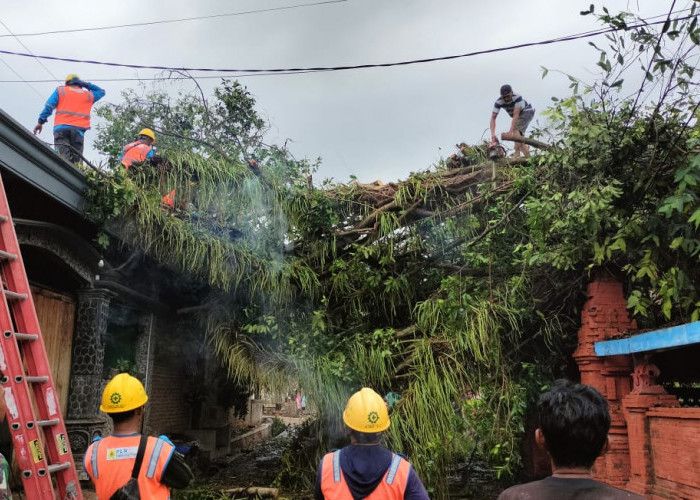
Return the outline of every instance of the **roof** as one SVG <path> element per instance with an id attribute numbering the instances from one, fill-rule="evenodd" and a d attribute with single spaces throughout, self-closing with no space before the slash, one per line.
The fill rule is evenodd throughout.
<path id="1" fill-rule="evenodd" d="M 84 203 L 84 193 L 86 189 L 86 183 L 84 174 L 74 166 L 60 157 L 49 147 L 16 121 L 0 109 L 0 171 L 9 171 L 32 186 L 76 213 L 82 214 Z"/>
<path id="2" fill-rule="evenodd" d="M 627 338 L 606 341 L 596 342 L 594 347 L 597 356 L 603 356 L 622 355 L 641 352 L 645 352 L 680 347 L 692 344 L 700 343 L 700 321 L 635 335 Z"/>

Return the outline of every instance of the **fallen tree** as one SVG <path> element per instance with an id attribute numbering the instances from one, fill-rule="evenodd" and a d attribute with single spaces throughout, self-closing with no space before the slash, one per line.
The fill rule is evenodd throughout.
<path id="1" fill-rule="evenodd" d="M 234 378 L 272 387 L 275 376 L 292 374 L 320 409 L 320 419 L 287 459 L 280 481 L 309 487 L 318 458 L 342 432 L 338 417 L 349 394 L 360 385 L 401 393 L 388 434 L 392 448 L 408 454 L 437 499 L 447 497 L 446 478 L 452 464 L 477 450 L 498 472 L 509 474 L 519 468 L 519 446 L 527 405 L 543 384 L 562 371 L 573 348 L 584 287 L 593 270 L 612 273 L 625 282 L 630 310 L 642 325 L 700 316 L 700 276 L 696 262 L 700 239 L 700 161 L 698 157 L 697 88 L 686 84 L 695 67 L 685 61 L 691 48 L 697 51 L 698 29 L 686 21 L 675 30 L 688 50 L 668 53 L 660 41 L 669 34 L 645 32 L 611 34 L 615 55 L 601 51 L 603 77 L 598 83 L 556 102 L 550 111 L 552 147 L 526 161 L 495 163 L 480 161 L 451 168 L 442 163 L 400 182 L 367 184 L 352 183 L 309 187 L 309 165 L 295 161 L 283 148 L 257 146 L 258 173 L 251 172 L 242 149 L 201 153 L 199 142 L 188 151 L 163 152 L 168 167 L 155 179 L 143 173 L 116 180 L 119 193 L 132 193 L 116 210 L 129 241 L 168 265 L 199 276 L 214 290 L 201 308 L 213 344 Z M 630 66 L 617 62 L 617 53 L 629 58 L 622 39 L 629 35 L 647 50 L 649 74 L 664 70 L 658 101 L 649 106 L 642 88 L 630 98 L 618 96 L 620 73 Z M 163 217 L 159 194 L 175 189 L 185 201 L 179 217 Z M 212 229 L 194 220 L 191 212 L 218 214 Z M 222 230 L 234 226 L 243 236 L 233 239 Z M 613 25 L 627 18 L 604 18 Z"/>

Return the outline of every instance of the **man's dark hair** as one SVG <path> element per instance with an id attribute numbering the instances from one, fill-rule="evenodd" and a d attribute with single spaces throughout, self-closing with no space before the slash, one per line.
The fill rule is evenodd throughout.
<path id="1" fill-rule="evenodd" d="M 512 92 L 512 88 L 509 84 L 505 84 L 501 86 L 500 91 L 500 95 L 502 96 L 508 93 Z"/>
<path id="2" fill-rule="evenodd" d="M 135 414 L 135 410 L 130 410 L 130 411 L 115 413 L 110 413 L 108 414 L 116 425 L 124 422 L 132 418 Z"/>
<path id="3" fill-rule="evenodd" d="M 601 394 L 593 387 L 581 384 L 575 384 L 567 380 L 561 379 L 554 382 L 553 386 L 539 398 L 538 407 L 540 428 L 544 436 L 549 453 L 555 465 L 562 467 L 591 467 L 601 453 L 606 442 L 611 421 L 607 403 Z"/>
<path id="4" fill-rule="evenodd" d="M 365 433 L 350 429 L 350 434 L 355 440 L 359 444 L 377 444 L 381 442 L 382 436 L 382 432 L 374 433 Z"/>

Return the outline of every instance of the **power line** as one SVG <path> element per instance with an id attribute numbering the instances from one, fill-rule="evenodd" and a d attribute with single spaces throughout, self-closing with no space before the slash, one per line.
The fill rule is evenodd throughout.
<path id="1" fill-rule="evenodd" d="M 121 78 L 90 78 L 90 82 L 116 82 L 139 81 L 181 80 L 190 80 L 194 78 L 190 76 L 168 76 L 166 77 L 143 77 Z M 236 78 L 265 76 L 290 75 L 318 73 L 322 71 L 292 71 L 290 72 L 283 72 L 267 73 L 263 72 L 251 73 L 243 73 L 234 75 Z M 60 79 L 37 79 L 35 80 L 0 80 L 0 83 L 56 83 Z M 231 74 L 223 74 L 219 75 L 211 75 L 197 76 L 196 80 L 207 79 L 215 79 L 230 78 Z"/>
<path id="2" fill-rule="evenodd" d="M 21 76 L 12 66 L 3 59 L 2 58 L 1 62 L 24 83 L 30 87 L 39 97 L 43 99 L 43 97 L 35 87 Z M 9 33 L 11 33 L 10 29 L 0 20 L 0 24 L 2 24 Z M 38 59 L 37 61 L 44 66 Z M 51 76 L 55 78 L 53 74 Z M 26 48 L 26 46 L 25 49 L 30 50 Z"/>
<path id="3" fill-rule="evenodd" d="M 0 59 L 0 63 L 1 62 L 13 73 L 21 80 L 13 82 L 21 82 L 27 84 L 39 97 L 43 99 L 44 96 L 40 93 L 39 92 L 30 82 L 26 80 L 11 66 L 4 59 Z"/>
<path id="4" fill-rule="evenodd" d="M 9 27 L 0 19 L 0 24 L 5 28 L 10 35 L 13 36 L 20 45 L 31 54 L 33 53 L 17 36 L 13 34 Z M 52 78 L 57 79 L 57 77 L 42 63 L 41 59 L 34 57 L 37 62 Z M 7 36 L 6 34 L 2 36 Z"/>
<path id="5" fill-rule="evenodd" d="M 84 32 L 126 28 L 164 24 L 216 18 L 238 16 L 269 12 L 278 11 L 329 4 L 345 2 L 349 0 L 326 0 L 312 3 L 299 4 L 288 6 L 237 12 L 175 19 L 135 23 L 94 27 L 80 28 L 37 32 L 23 33 L 12 35 L 0 35 L 0 38 L 11 36 L 20 37 L 41 36 L 45 35 Z"/>
<path id="6" fill-rule="evenodd" d="M 645 22 L 638 24 L 624 27 L 615 27 L 535 42 L 530 42 L 514 45 L 454 55 L 395 62 L 368 64 L 337 66 L 293 68 L 273 68 L 263 69 L 255 68 L 241 69 L 219 68 L 197 68 L 143 65 L 57 57 L 53 56 L 38 56 L 30 54 L 4 50 L 0 50 L 0 53 L 25 57 L 34 57 L 65 62 L 137 69 L 147 69 L 169 71 L 236 73 L 244 73 L 272 75 L 335 71 L 403 66 L 458 59 L 537 46 L 541 46 L 593 37 L 614 32 L 632 30 L 667 23 L 666 19 L 650 23 Z M 673 19 L 673 21 L 680 21 L 689 19 L 699 16 L 696 14 Z"/>

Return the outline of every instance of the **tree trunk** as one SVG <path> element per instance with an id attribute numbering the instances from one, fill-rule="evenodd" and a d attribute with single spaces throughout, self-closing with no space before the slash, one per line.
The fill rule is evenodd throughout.
<path id="1" fill-rule="evenodd" d="M 501 139 L 504 140 L 526 144 L 543 150 L 549 150 L 552 146 L 543 142 L 533 139 L 525 137 L 517 136 L 512 135 L 507 133 L 501 133 Z"/>

